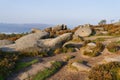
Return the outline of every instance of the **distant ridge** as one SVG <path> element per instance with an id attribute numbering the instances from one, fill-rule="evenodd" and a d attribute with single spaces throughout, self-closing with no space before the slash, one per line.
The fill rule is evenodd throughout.
<path id="1" fill-rule="evenodd" d="M 35 23 L 31 24 L 33 23 L 27 24 L 18 24 L 4 23 L 0 23 L 0 33 L 19 33 L 28 32 L 32 29 L 30 28 L 37 28 L 42 30 L 43 29 L 54 25 L 51 24 L 41 24 Z"/>

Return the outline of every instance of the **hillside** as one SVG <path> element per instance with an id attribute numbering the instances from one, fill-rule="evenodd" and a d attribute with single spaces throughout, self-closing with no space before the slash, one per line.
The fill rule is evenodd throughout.
<path id="1" fill-rule="evenodd" d="M 94 26 L 89 24 L 84 25 L 80 25 L 74 28 L 75 29 L 70 29 L 64 24 L 60 24 L 62 25 L 58 25 L 51 27 L 46 28 L 42 30 L 37 29 L 33 29 L 26 34 L 9 34 L 11 35 L 1 34 L 0 36 L 1 40 L 0 41 L 0 80 L 120 80 L 120 33 L 119 33 L 115 33 L 118 29 L 118 32 L 119 32 L 119 26 L 115 27 L 116 26 L 112 24 L 102 25 L 98 25 Z M 112 32 L 110 31 L 113 30 Z"/>

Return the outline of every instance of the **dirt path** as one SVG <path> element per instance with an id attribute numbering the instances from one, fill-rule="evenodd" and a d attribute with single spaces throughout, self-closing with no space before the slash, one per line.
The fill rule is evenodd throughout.
<path id="1" fill-rule="evenodd" d="M 76 53 L 66 53 L 68 54 L 62 53 L 64 54 L 59 54 L 55 56 L 43 58 L 40 58 L 40 61 L 38 63 L 34 64 L 29 67 L 28 67 L 21 71 L 17 73 L 11 75 L 14 75 L 6 79 L 9 80 L 25 80 L 23 79 L 28 80 L 29 80 L 28 77 L 30 78 L 30 76 L 32 76 L 36 74 L 40 71 L 45 69 L 46 67 L 50 68 L 51 67 L 51 63 L 49 62 L 54 61 L 62 61 L 64 56 L 65 56 L 69 54 L 70 55 L 76 55 Z M 29 62 L 29 59 L 25 59 L 28 60 Z M 35 59 L 34 57 L 33 59 Z M 24 61 L 25 61 L 25 60 L 24 59 Z"/>
<path id="2" fill-rule="evenodd" d="M 115 56 L 115 54 L 112 54 L 110 53 L 106 50 L 104 50 L 102 54 L 97 57 L 86 57 L 80 54 L 80 52 L 71 53 L 67 53 L 59 54 L 55 56 L 43 58 L 41 58 L 40 62 L 36 63 L 22 71 L 16 74 L 15 75 L 14 77 L 7 79 L 10 80 L 23 80 L 23 78 L 37 74 L 37 72 L 39 72 L 41 70 L 46 69 L 44 68 L 49 67 L 52 66 L 48 63 L 51 61 L 59 61 L 63 60 L 64 56 L 69 55 L 73 55 L 76 57 L 68 61 L 71 62 L 75 60 L 83 60 L 87 62 L 87 66 L 88 65 L 92 67 L 95 66 L 95 65 L 100 63 L 104 58 L 106 56 Z M 49 78 L 46 80 L 86 80 L 86 79 L 88 76 L 88 72 L 82 72 L 75 70 L 73 70 L 69 69 L 67 63 L 66 65 L 62 67 L 59 71 Z M 116 56 L 119 55 L 118 53 Z M 25 79 L 28 80 L 30 79 Z"/>

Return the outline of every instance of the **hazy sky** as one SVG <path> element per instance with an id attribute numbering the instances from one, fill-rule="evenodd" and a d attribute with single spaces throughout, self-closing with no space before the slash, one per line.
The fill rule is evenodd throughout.
<path id="1" fill-rule="evenodd" d="M 109 21 L 113 19 L 117 21 L 118 20 L 120 19 L 120 0 L 0 0 L 0 22 L 5 23 L 40 23 L 57 24 L 62 24 L 60 23 L 76 25 L 79 24 L 83 24 L 87 23 L 96 24 L 99 20 L 103 19 L 107 19 Z"/>

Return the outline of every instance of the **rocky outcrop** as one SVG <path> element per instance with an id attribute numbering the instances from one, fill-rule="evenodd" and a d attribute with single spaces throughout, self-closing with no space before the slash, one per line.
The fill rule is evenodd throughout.
<path id="1" fill-rule="evenodd" d="M 63 24 L 62 25 L 58 25 L 54 27 L 52 27 L 52 31 L 56 31 L 65 30 L 67 29 L 67 26 Z"/>
<path id="2" fill-rule="evenodd" d="M 9 45 L 1 47 L 0 49 L 4 51 L 17 51 L 26 50 L 30 51 L 33 49 L 36 49 L 40 51 L 38 52 L 42 52 L 45 51 L 43 52 L 49 51 L 49 50 L 58 48 L 62 47 L 63 44 L 68 41 L 72 39 L 72 33 L 67 33 L 59 36 L 55 38 L 48 39 L 44 39 L 49 37 L 49 34 L 46 32 L 42 32 L 40 33 L 33 33 L 25 36 L 17 40 L 16 41 L 14 45 Z M 30 49 L 31 49 L 31 50 L 27 50 Z"/>
<path id="3" fill-rule="evenodd" d="M 91 27 L 90 29 L 90 25 L 86 25 L 82 26 L 82 25 L 76 30 L 74 35 L 76 36 L 83 37 L 89 36 L 92 32 Z"/>
<path id="4" fill-rule="evenodd" d="M 17 51 L 18 50 L 20 50 L 25 49 L 31 47 L 37 47 L 37 41 L 41 39 L 44 39 L 49 37 L 49 33 L 45 32 L 38 32 L 40 33 L 35 33 L 29 34 L 25 36 L 24 36 L 21 38 L 15 41 Z"/>
<path id="5" fill-rule="evenodd" d="M 15 43 L 13 41 L 5 40 L 0 40 L 0 46 L 2 46 L 9 45 Z"/>
<path id="6" fill-rule="evenodd" d="M 68 41 L 70 42 L 66 42 L 63 46 L 64 47 L 69 47 L 78 48 L 82 47 L 82 43 L 74 42 Z"/>

